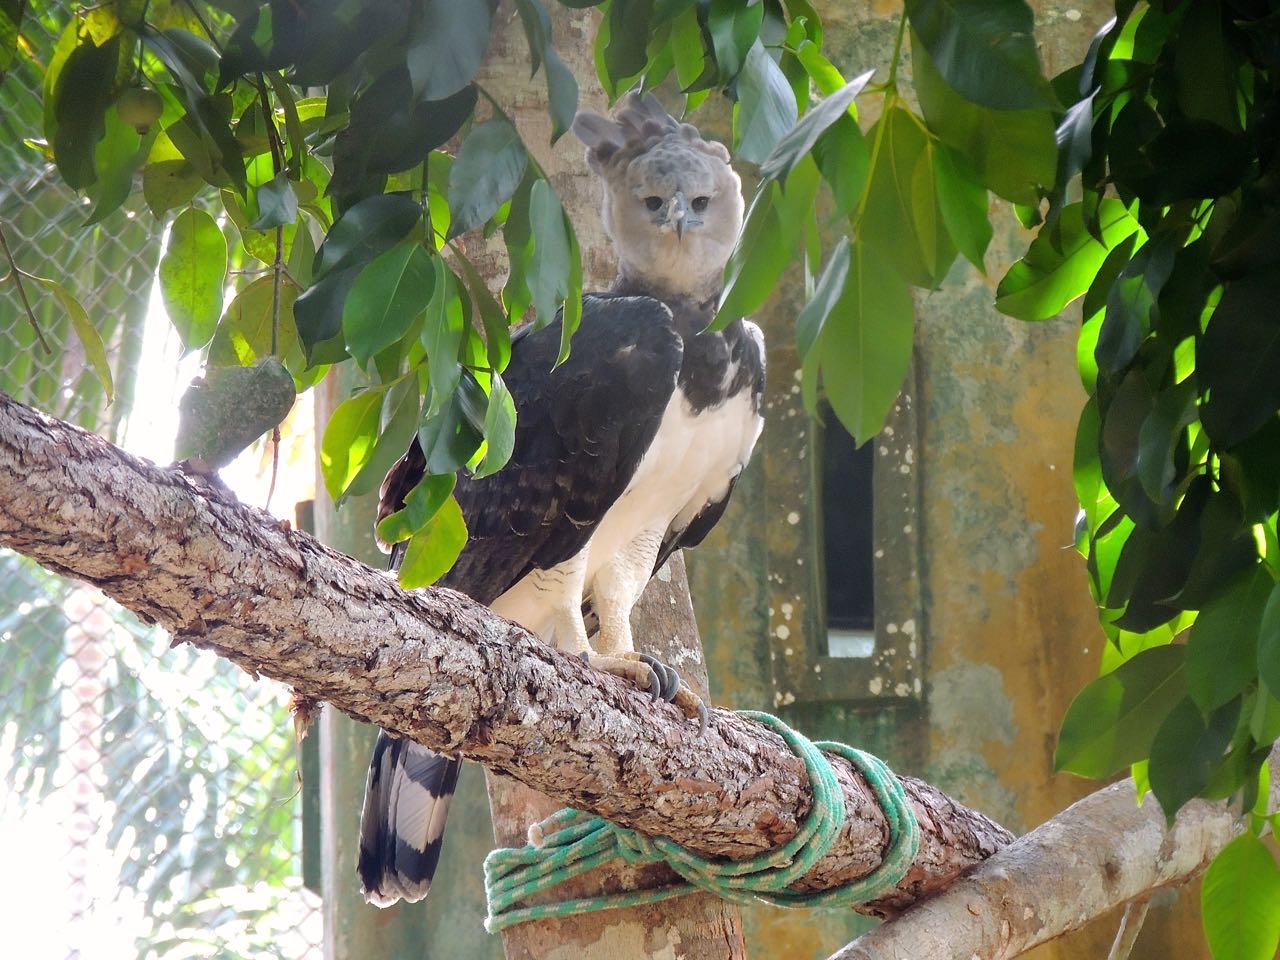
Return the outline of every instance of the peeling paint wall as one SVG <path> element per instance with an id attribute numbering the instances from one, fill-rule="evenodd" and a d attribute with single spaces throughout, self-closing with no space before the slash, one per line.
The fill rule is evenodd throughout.
<path id="1" fill-rule="evenodd" d="M 789 283 L 760 316 L 769 342 L 768 421 L 756 456 L 723 522 L 687 561 L 717 704 L 775 710 L 810 735 L 846 740 L 882 755 L 895 769 L 921 776 L 1021 832 L 1040 823 L 1098 785 L 1051 772 L 1058 725 L 1071 697 L 1095 675 L 1103 641 L 1071 536 L 1076 506 L 1071 484 L 1072 448 L 1083 395 L 1073 364 L 1078 315 L 1031 326 L 1002 316 L 993 309 L 995 284 L 1029 241 L 1003 202 L 994 202 L 997 227 L 985 277 L 966 264 L 957 264 L 942 291 L 918 299 L 914 395 L 917 437 L 911 466 L 918 484 L 919 517 L 911 538 L 894 541 L 877 564 L 877 610 L 918 591 L 914 637 L 924 679 L 922 696 L 861 673 L 829 668 L 814 568 L 817 558 L 811 428 L 795 388 L 794 320 L 800 283 Z M 824 958 L 867 925 L 849 911 L 790 911 L 761 907 L 743 910 L 748 943 L 754 957 Z M 821 6 L 829 56 L 850 74 L 873 65 L 885 74 L 901 7 L 898 3 L 846 4 L 829 0 Z M 1198 923 L 1198 885 L 1158 897 L 1133 955 L 1136 960 L 1208 957 Z M 1076 62 L 1112 7 L 1097 0 L 1075 4 L 1035 1 L 1045 66 L 1052 74 Z M 1119 915 L 1028 955 L 1040 960 L 1106 956 Z M 877 506 L 894 491 L 876 470 Z M 891 621 L 900 631 L 907 618 L 898 615 L 877 627 L 883 641 Z M 900 530 L 904 525 L 893 503 L 886 505 Z"/>

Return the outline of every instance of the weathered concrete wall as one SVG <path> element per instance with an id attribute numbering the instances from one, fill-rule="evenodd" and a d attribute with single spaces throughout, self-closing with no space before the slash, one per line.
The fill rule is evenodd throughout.
<path id="1" fill-rule="evenodd" d="M 1029 240 L 1002 202 L 995 202 L 998 224 L 985 278 L 965 263 L 955 267 L 943 290 L 917 300 L 915 397 L 919 446 L 913 461 L 920 500 L 918 578 L 922 616 L 912 625 L 925 656 L 923 697 L 878 700 L 853 687 L 795 694 L 821 628 L 813 580 L 815 507 L 810 476 L 811 430 L 795 388 L 794 293 L 781 292 L 764 312 L 770 367 L 768 420 L 757 457 L 732 508 L 705 544 L 689 556 L 690 575 L 717 703 L 777 710 L 809 735 L 847 740 L 877 752 L 898 769 L 923 777 L 1019 831 L 1038 824 L 1097 785 L 1051 772 L 1056 732 L 1070 698 L 1095 674 L 1103 640 L 1071 535 L 1076 506 L 1070 480 L 1075 426 L 1084 397 L 1073 365 L 1078 315 L 1032 326 L 1006 318 L 992 308 L 995 285 Z M 761 907 L 743 911 L 752 955 L 823 958 L 862 928 L 863 920 L 843 911 L 785 911 Z M 884 77 L 900 11 L 898 3 L 847 4 L 828 0 L 822 8 L 828 54 L 850 74 L 874 65 Z M 1159 896 L 1135 951 L 1134 958 L 1207 957 L 1199 927 L 1197 888 Z M 1095 29 L 1110 15 L 1110 4 L 1093 0 L 1075 4 L 1035 1 L 1044 62 L 1052 74 L 1078 61 Z M 1105 956 L 1118 918 L 1111 918 L 1029 955 L 1041 960 Z"/>

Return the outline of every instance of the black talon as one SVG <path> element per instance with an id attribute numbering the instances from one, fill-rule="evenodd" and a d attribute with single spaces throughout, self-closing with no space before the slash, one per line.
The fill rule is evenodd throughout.
<path id="1" fill-rule="evenodd" d="M 709 711 L 705 703 L 699 698 L 698 706 L 699 735 L 704 736 L 707 732 L 709 725 Z"/>
<path id="2" fill-rule="evenodd" d="M 647 691 L 650 696 L 656 699 L 660 698 L 662 687 L 662 677 L 656 668 L 650 663 L 650 669 L 648 686 Z"/>
<path id="3" fill-rule="evenodd" d="M 649 666 L 658 679 L 658 689 L 655 693 L 651 686 L 650 692 L 656 699 L 660 699 L 666 702 L 671 702 L 680 689 L 680 677 L 674 669 L 652 655 L 641 653 L 637 655 L 640 660 Z"/>
<path id="4" fill-rule="evenodd" d="M 662 693 L 663 699 L 669 702 L 673 701 L 675 697 L 678 693 L 681 685 L 681 679 L 678 673 L 672 668 L 668 666 L 667 669 L 668 674 L 667 683 L 664 687 Z"/>

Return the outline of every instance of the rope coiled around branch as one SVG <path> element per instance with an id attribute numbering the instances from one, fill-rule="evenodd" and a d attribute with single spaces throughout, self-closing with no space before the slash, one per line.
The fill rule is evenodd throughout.
<path id="1" fill-rule="evenodd" d="M 900 782 L 879 757 L 834 741 L 812 742 L 772 715 L 751 710 L 740 713 L 773 729 L 804 762 L 813 789 L 813 805 L 798 833 L 784 845 L 744 861 L 705 858 L 666 838 L 651 837 L 568 807 L 535 825 L 529 832 L 541 842 L 518 848 L 492 850 L 484 862 L 488 915 L 485 928 L 493 932 L 528 921 L 652 903 L 702 890 L 739 904 L 759 899 L 778 906 L 799 907 L 844 905 L 872 901 L 897 885 L 914 861 L 920 842 L 919 826 Z M 890 844 L 880 864 L 870 873 L 832 890 L 801 892 L 788 889 L 828 852 L 845 820 L 844 796 L 825 751 L 846 758 L 864 775 L 880 803 L 889 826 Z M 519 902 L 615 860 L 635 867 L 665 861 L 685 881 L 665 887 L 520 907 Z"/>

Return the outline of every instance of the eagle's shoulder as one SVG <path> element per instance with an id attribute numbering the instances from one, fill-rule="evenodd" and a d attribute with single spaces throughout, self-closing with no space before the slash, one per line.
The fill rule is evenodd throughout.
<path id="1" fill-rule="evenodd" d="M 490 602 L 534 569 L 549 569 L 582 549 L 610 506 L 621 496 L 656 434 L 679 377 L 685 345 L 667 305 L 651 297 L 592 293 L 584 297 L 581 325 L 573 336 L 569 358 L 557 366 L 562 331 L 560 319 L 539 329 L 523 328 L 513 336 L 511 359 L 503 375 L 516 407 L 517 423 L 512 457 L 501 472 L 479 479 L 460 474 L 455 492 L 468 527 L 469 540 L 457 562 L 439 583 L 464 592 L 482 602 Z M 408 493 L 403 480 L 397 487 Z"/>

